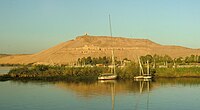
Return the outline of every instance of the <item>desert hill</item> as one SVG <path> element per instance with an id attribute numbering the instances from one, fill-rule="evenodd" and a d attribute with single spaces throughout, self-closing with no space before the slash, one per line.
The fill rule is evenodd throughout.
<path id="1" fill-rule="evenodd" d="M 194 49 L 178 46 L 167 46 L 158 44 L 151 41 L 147 39 L 139 39 L 125 38 L 119 37 L 99 36 L 95 36 L 83 35 L 85 36 L 80 36 L 75 38 L 75 39 L 65 42 L 53 47 L 35 54 L 29 55 L 12 55 L 1 57 L 0 58 L 0 64 L 27 64 L 31 63 L 42 64 L 71 64 L 77 61 L 78 58 L 87 57 L 89 56 L 94 57 L 107 56 L 111 56 L 111 50 L 114 49 L 114 53 L 116 57 L 120 60 L 120 59 L 127 58 L 133 60 L 137 59 L 138 56 L 149 54 L 154 55 L 152 54 L 164 55 L 166 54 L 172 57 L 178 57 L 183 56 L 181 57 L 192 55 L 190 54 L 200 55 L 200 49 Z"/>

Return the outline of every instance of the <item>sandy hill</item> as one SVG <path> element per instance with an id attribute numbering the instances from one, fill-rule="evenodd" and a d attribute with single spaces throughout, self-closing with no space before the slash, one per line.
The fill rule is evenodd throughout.
<path id="1" fill-rule="evenodd" d="M 14 64 L 26 64 L 30 63 L 45 64 L 67 64 L 65 63 L 71 64 L 75 62 L 79 58 L 90 56 L 92 57 L 107 56 L 111 56 L 111 50 L 114 49 L 115 56 L 119 59 L 127 58 L 132 60 L 137 58 L 139 56 L 149 54 L 154 55 L 152 54 L 164 55 L 166 54 L 171 56 L 172 57 L 176 57 L 183 56 L 181 57 L 192 55 L 190 54 L 200 55 L 200 49 L 192 49 L 184 47 L 178 46 L 166 46 L 158 44 L 146 39 L 139 39 L 125 38 L 119 37 L 97 36 L 93 36 L 83 35 L 85 36 L 80 36 L 73 40 L 68 41 L 48 49 L 35 54 L 29 55 L 12 55 L 1 57 L 0 58 L 0 64 L 7 64 L 5 63 Z"/>

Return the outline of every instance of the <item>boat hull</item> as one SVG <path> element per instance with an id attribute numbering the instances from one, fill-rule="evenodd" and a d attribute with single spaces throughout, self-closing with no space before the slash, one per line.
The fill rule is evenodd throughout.
<path id="1" fill-rule="evenodd" d="M 151 76 L 138 76 L 134 77 L 134 79 L 151 79 L 153 77 Z"/>
<path id="2" fill-rule="evenodd" d="M 101 80 L 112 80 L 117 78 L 117 75 L 108 75 L 106 76 L 99 76 L 98 79 Z"/>

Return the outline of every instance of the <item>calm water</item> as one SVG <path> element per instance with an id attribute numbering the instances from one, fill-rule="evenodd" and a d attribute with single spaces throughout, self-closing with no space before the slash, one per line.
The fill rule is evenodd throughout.
<path id="1" fill-rule="evenodd" d="M 57 82 L 30 82 L 12 81 L 0 82 L 0 109 L 3 110 L 199 110 L 200 106 L 200 79 L 158 79 L 154 82 L 145 82 L 123 81 L 95 82 L 93 83 L 75 82 L 77 83 Z"/>

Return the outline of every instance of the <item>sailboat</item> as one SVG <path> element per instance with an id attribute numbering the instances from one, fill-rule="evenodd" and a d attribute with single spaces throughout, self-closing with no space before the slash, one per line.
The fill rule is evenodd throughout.
<path id="1" fill-rule="evenodd" d="M 139 76 L 135 76 L 134 79 L 138 80 L 136 79 L 147 79 L 147 80 L 152 78 L 151 73 L 150 75 L 149 65 L 149 61 L 147 59 L 147 74 L 144 74 L 143 68 L 139 58 L 138 57 L 140 68 L 140 75 Z"/>
<path id="2" fill-rule="evenodd" d="M 113 49 L 112 51 L 112 59 L 111 72 L 109 73 L 104 73 L 99 75 L 98 78 L 100 80 L 110 80 L 118 78 L 117 77 L 115 66 L 114 53 Z"/>
<path id="3" fill-rule="evenodd" d="M 104 73 L 99 75 L 101 76 L 98 76 L 98 79 L 101 80 L 110 80 L 118 78 L 117 77 L 117 76 L 115 68 L 115 64 L 114 53 L 114 49 L 112 49 L 112 62 L 111 69 L 111 73 Z M 109 18 L 110 30 L 111 38 L 112 36 L 112 32 L 111 23 L 111 19 L 109 14 Z"/>

